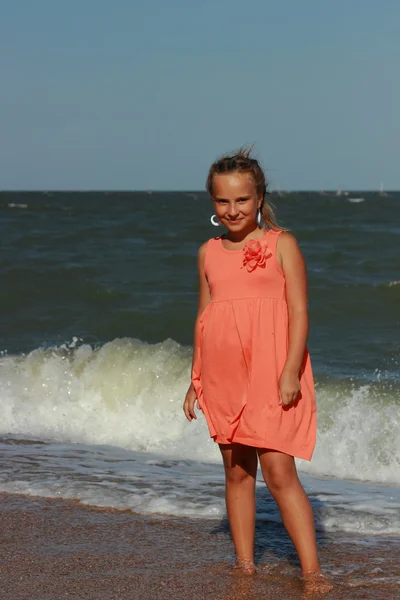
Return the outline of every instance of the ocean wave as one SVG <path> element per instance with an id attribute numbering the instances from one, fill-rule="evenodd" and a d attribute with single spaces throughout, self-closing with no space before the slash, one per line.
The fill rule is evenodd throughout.
<path id="1" fill-rule="evenodd" d="M 170 339 L 158 344 L 148 344 L 136 339 L 122 338 L 94 348 L 77 340 L 51 349 L 37 349 L 24 356 L 4 356 L 0 361 L 0 433 L 86 444 L 106 444 L 140 452 L 149 452 L 166 456 L 213 462 L 220 462 L 219 450 L 209 437 L 205 421 L 201 413 L 195 422 L 188 423 L 183 414 L 182 406 L 190 375 L 191 350 Z M 357 480 L 400 483 L 400 440 L 398 433 L 400 422 L 400 394 L 398 386 L 390 382 L 365 385 L 353 382 L 322 380 L 317 382 L 319 431 L 316 450 L 312 462 L 299 461 L 300 469 L 310 474 Z"/>

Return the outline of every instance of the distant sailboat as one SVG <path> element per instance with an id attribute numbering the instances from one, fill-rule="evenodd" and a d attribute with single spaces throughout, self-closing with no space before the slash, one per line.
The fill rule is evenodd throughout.
<path id="1" fill-rule="evenodd" d="M 387 197 L 388 195 L 384 190 L 384 186 L 383 181 L 381 181 L 380 188 L 379 196 L 382 197 Z"/>
<path id="2" fill-rule="evenodd" d="M 343 192 L 341 187 L 339 187 L 336 193 L 336 196 L 340 197 L 341 196 L 348 196 L 349 194 L 349 192 Z"/>

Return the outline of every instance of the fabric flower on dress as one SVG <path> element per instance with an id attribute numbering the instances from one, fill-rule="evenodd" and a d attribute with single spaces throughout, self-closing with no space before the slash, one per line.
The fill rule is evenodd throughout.
<path id="1" fill-rule="evenodd" d="M 257 266 L 264 268 L 268 257 L 272 255 L 265 240 L 261 239 L 262 240 L 249 240 L 246 244 L 243 249 L 243 263 L 241 268 L 246 268 L 248 272 L 252 272 Z"/>

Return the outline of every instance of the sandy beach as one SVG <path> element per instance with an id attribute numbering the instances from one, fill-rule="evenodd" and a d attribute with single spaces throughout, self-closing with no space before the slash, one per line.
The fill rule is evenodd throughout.
<path id="1" fill-rule="evenodd" d="M 106 600 L 188 600 L 236 600 L 299 599 L 321 596 L 305 590 L 296 556 L 286 535 L 281 526 L 258 522 L 256 558 L 258 573 L 254 576 L 242 576 L 232 573 L 233 550 L 226 522 L 157 517 L 148 518 L 128 512 L 86 507 L 77 502 L 0 494 L 2 520 L 1 543 L 1 600 L 52 600 L 64 598 Z M 398 599 L 400 551 L 398 538 L 377 541 L 374 545 L 363 543 L 362 538 L 332 534 L 319 537 L 321 563 L 334 584 L 334 589 L 323 597 L 330 599 Z"/>

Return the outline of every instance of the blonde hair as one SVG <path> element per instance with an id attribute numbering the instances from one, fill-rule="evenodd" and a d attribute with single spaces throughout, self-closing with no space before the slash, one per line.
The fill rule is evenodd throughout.
<path id="1" fill-rule="evenodd" d="M 261 213 L 264 222 L 270 229 L 277 230 L 285 229 L 277 223 L 273 205 L 266 199 L 267 191 L 268 181 L 258 161 L 250 156 L 254 146 L 240 148 L 237 152 L 224 155 L 212 164 L 209 170 L 206 184 L 206 188 L 210 196 L 213 197 L 213 180 L 215 175 L 234 173 L 246 173 L 251 175 L 255 184 L 257 195 L 262 196 Z"/>

